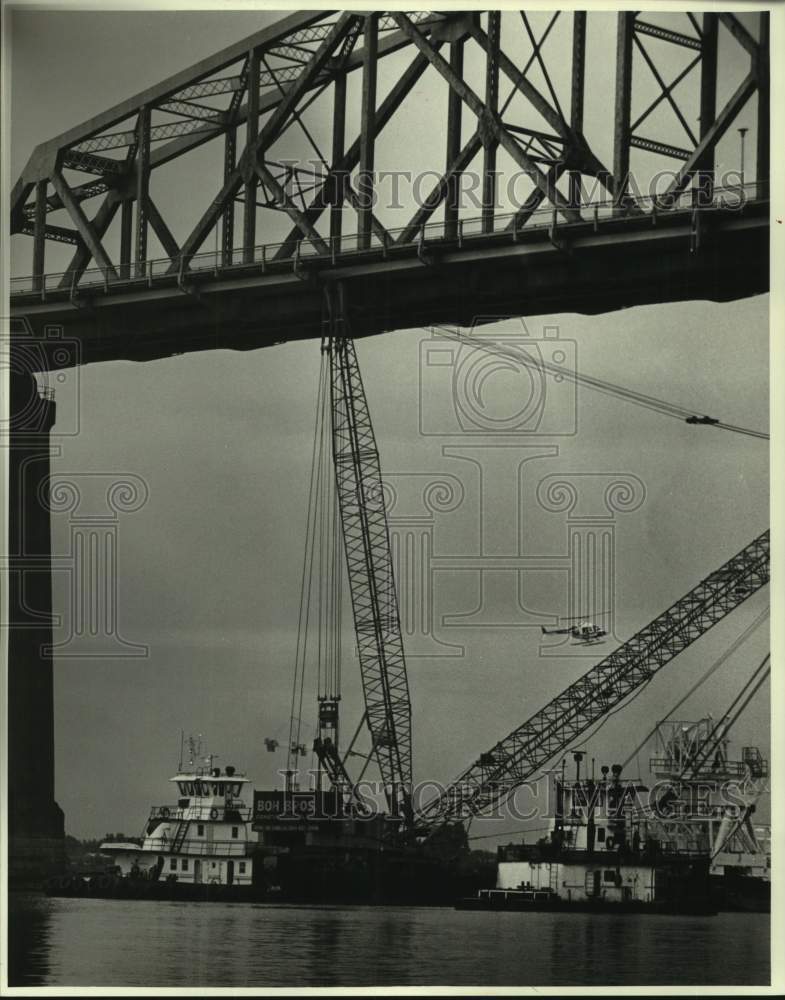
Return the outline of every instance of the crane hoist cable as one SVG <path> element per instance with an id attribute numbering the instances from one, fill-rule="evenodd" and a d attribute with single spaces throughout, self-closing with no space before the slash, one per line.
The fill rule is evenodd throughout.
<path id="1" fill-rule="evenodd" d="M 565 379 L 599 392 L 690 424 L 704 425 L 760 439 L 769 440 L 769 434 L 709 417 L 696 415 L 694 411 L 652 396 L 585 374 L 530 356 L 525 352 L 490 340 L 464 333 L 457 329 L 436 324 L 432 329 L 455 341 L 506 359 L 540 373 L 544 371 L 559 379 Z"/>
<path id="2" fill-rule="evenodd" d="M 318 384 L 317 400 L 312 451 L 305 540 L 302 565 L 297 641 L 293 677 L 287 757 L 287 774 L 292 777 L 297 770 L 297 757 L 302 754 L 302 725 L 304 690 L 307 667 L 308 641 L 313 607 L 314 569 L 316 565 L 317 537 L 319 533 L 320 497 L 323 475 L 323 449 L 325 417 L 326 413 L 329 427 L 329 370 L 324 358 L 322 358 Z"/>

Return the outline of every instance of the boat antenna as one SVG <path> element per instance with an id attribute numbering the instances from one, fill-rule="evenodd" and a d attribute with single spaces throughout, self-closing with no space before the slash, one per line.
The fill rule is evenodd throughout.
<path id="1" fill-rule="evenodd" d="M 184 731 L 185 730 L 181 729 L 181 733 L 180 750 L 178 770 L 181 774 L 183 766 L 183 759 L 184 737 Z"/>

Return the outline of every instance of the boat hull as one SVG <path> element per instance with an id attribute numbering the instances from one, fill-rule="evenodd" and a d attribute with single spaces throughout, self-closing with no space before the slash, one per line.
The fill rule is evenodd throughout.
<path id="1" fill-rule="evenodd" d="M 240 885 L 226 885 L 205 883 L 193 884 L 152 880 L 143 878 L 135 879 L 117 876 L 103 876 L 88 878 L 75 875 L 50 880 L 43 886 L 47 895 L 54 897 L 114 899 L 171 900 L 230 902 L 255 902 L 265 898 L 265 890 L 256 886 Z"/>
<path id="2" fill-rule="evenodd" d="M 712 897 L 720 910 L 734 912 L 771 912 L 771 890 L 770 881 L 750 875 L 735 875 L 726 873 L 725 875 L 711 875 L 710 886 Z"/>

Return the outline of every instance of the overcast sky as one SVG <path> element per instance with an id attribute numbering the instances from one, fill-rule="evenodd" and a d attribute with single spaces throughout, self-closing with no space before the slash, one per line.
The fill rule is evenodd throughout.
<path id="1" fill-rule="evenodd" d="M 248 770 L 258 789 L 270 784 L 285 758 L 264 753 L 263 736 L 287 737 L 319 353 L 316 341 L 244 353 L 216 351 L 145 363 L 105 363 L 81 369 L 58 387 L 58 427 L 78 423 L 78 435 L 61 438 L 56 473 L 132 473 L 146 481 L 150 497 L 142 509 L 119 519 L 119 627 L 124 639 L 150 647 L 146 659 L 56 659 L 57 794 L 69 832 L 83 837 L 113 830 L 138 833 L 150 804 L 167 801 L 182 730 L 202 734 L 220 760 Z M 521 496 L 525 553 L 565 552 L 565 515 L 543 511 L 536 503 L 536 485 L 547 476 L 592 472 L 637 477 L 646 487 L 640 509 L 617 516 L 616 635 L 625 639 L 764 530 L 768 523 L 768 454 L 765 442 L 683 424 L 581 388 L 577 404 L 577 434 L 564 438 L 527 439 L 529 444 L 558 445 L 558 453 L 526 465 Z M 12 158 L 15 176 L 37 144 L 266 24 L 270 14 L 118 14 L 25 12 L 13 14 Z M 527 318 L 530 337 L 552 326 L 575 348 L 578 369 L 742 426 L 764 429 L 768 419 L 768 296 L 722 305 L 701 302 L 644 307 L 593 317 L 570 314 Z M 592 657 L 541 657 L 539 627 L 440 628 L 440 638 L 465 648 L 462 657 L 410 657 L 416 778 L 449 780 L 608 651 L 605 645 Z M 420 366 L 422 329 L 362 340 L 358 348 L 385 473 L 400 482 L 424 475 L 456 477 L 465 489 L 464 504 L 434 521 L 434 552 L 457 557 L 478 554 L 479 487 L 476 469 L 453 454 L 468 441 L 453 426 L 434 436 L 421 433 L 425 407 L 449 403 L 449 387 Z M 660 674 L 625 712 L 611 718 L 588 747 L 599 762 L 624 759 L 637 741 L 766 606 L 766 591 L 755 596 Z M 403 125 L 390 129 L 376 167 L 423 168 L 442 167 L 443 149 L 431 137 L 442 128 L 446 91 L 427 75 Z M 599 14 L 590 27 L 587 133 L 601 157 L 610 163 L 613 59 L 599 57 L 610 41 L 611 17 Z M 679 712 L 683 719 L 721 713 L 769 646 L 764 627 Z M 163 181 L 155 200 L 173 213 L 177 238 L 187 231 L 188 212 L 213 197 L 214 180 L 196 179 L 186 188 Z M 437 615 L 469 613 L 478 602 L 477 575 L 466 571 L 434 577 Z M 566 593 L 557 578 L 526 574 L 525 606 L 544 615 L 566 614 Z M 737 727 L 737 746 L 769 743 L 767 685 Z M 351 658 L 344 666 L 344 731 L 352 731 L 361 710 L 358 664 Z M 513 407 L 522 382 L 503 374 L 488 384 L 501 411 Z M 723 34 L 723 100 L 745 71 Z M 70 531 L 67 515 L 53 515 L 55 552 L 67 553 Z M 738 167 L 738 136 L 731 130 L 718 155 L 728 169 Z M 483 512 L 491 521 L 514 517 L 515 497 Z M 29 245 L 13 243 L 15 273 L 29 270 Z M 67 582 L 57 574 L 54 599 L 69 621 Z M 394 67 L 380 80 L 380 101 L 394 79 Z M 344 650 L 351 657 L 351 621 L 346 614 Z M 754 126 L 754 100 L 746 107 L 743 123 Z"/>

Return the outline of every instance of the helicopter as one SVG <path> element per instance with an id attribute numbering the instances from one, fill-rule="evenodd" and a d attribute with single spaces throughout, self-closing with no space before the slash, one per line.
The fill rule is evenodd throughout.
<path id="1" fill-rule="evenodd" d="M 564 618 L 563 621 L 574 621 L 578 623 L 564 627 L 549 629 L 541 625 L 542 635 L 550 635 L 561 634 L 570 635 L 580 644 L 588 645 L 603 642 L 608 633 L 606 629 L 585 618 Z M 605 616 L 609 612 L 603 612 L 599 617 Z"/>

